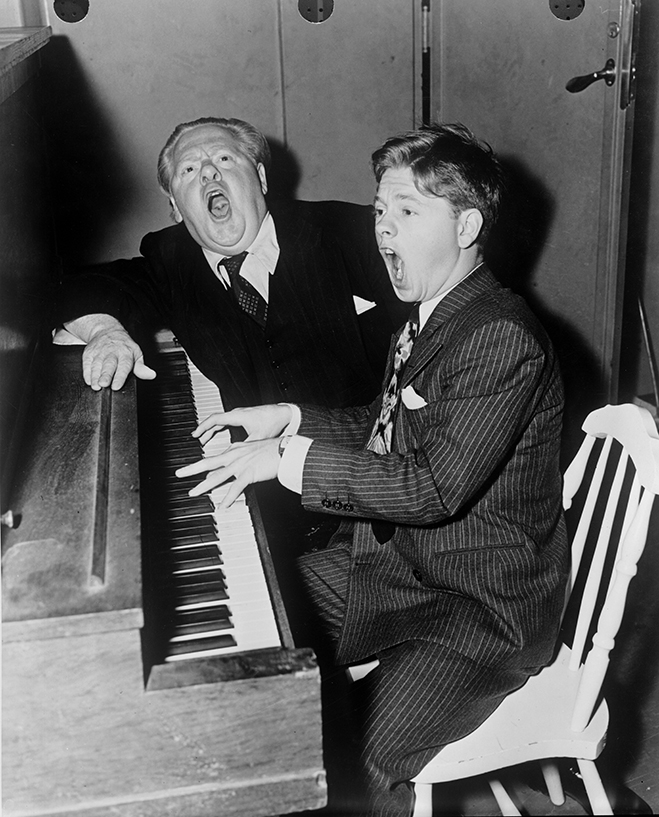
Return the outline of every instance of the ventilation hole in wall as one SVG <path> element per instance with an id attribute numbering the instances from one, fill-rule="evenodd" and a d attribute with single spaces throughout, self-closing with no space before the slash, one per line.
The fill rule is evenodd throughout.
<path id="1" fill-rule="evenodd" d="M 298 0 L 298 9 L 302 17 L 312 23 L 320 23 L 328 19 L 331 15 L 334 9 L 334 0 Z"/>
<path id="2" fill-rule="evenodd" d="M 56 15 L 65 22 L 72 23 L 78 22 L 86 16 L 89 10 L 89 0 L 55 0 L 53 5 Z"/>
<path id="3" fill-rule="evenodd" d="M 585 5 L 585 0 L 549 0 L 549 6 L 552 13 L 555 17 L 561 20 L 568 21 L 575 19 L 583 12 Z"/>

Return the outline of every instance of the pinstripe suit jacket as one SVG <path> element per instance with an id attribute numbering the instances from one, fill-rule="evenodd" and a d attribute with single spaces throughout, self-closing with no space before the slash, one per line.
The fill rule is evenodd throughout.
<path id="1" fill-rule="evenodd" d="M 325 497 L 352 508 L 332 511 L 346 516 L 334 541 L 344 541 L 352 531 L 351 570 L 346 612 L 336 660 L 348 664 L 411 638 L 435 640 L 479 662 L 494 666 L 539 667 L 550 658 L 562 605 L 569 553 L 562 514 L 559 451 L 563 397 L 560 375 L 549 339 L 522 299 L 502 287 L 484 266 L 456 286 L 437 306 L 418 337 L 403 376 L 402 387 L 411 385 L 427 404 L 421 408 L 399 407 L 391 455 L 378 456 L 364 448 L 379 407 L 379 401 L 366 408 L 334 412 L 303 405 L 300 433 L 313 438 L 303 472 L 303 505 L 317 511 Z M 387 519 L 397 524 L 393 538 L 383 546 L 374 538 L 369 519 Z"/>
<path id="2" fill-rule="evenodd" d="M 405 320 L 409 309 L 396 298 L 375 243 L 372 216 L 368 207 L 340 202 L 275 202 L 270 205 L 281 253 L 275 273 L 270 279 L 268 323 L 264 332 L 245 316 L 211 270 L 200 247 L 182 223 L 148 235 L 141 241 L 141 257 L 90 267 L 83 275 L 66 277 L 53 321 L 57 325 L 83 314 L 102 312 L 116 316 L 146 351 L 154 330 L 165 326 L 172 330 L 200 370 L 220 386 L 226 407 L 291 400 L 336 407 L 368 402 L 377 395 L 391 335 Z M 356 294 L 378 306 L 357 317 L 353 299 Z"/>

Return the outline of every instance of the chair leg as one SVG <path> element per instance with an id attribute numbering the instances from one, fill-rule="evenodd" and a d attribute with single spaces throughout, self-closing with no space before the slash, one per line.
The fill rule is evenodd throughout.
<path id="1" fill-rule="evenodd" d="M 613 811 L 602 783 L 594 761 L 583 759 L 577 759 L 578 764 L 591 807 L 593 814 L 606 815 L 612 815 Z"/>
<path id="2" fill-rule="evenodd" d="M 412 817 L 432 817 L 433 812 L 432 803 L 432 784 L 420 783 L 413 783 L 414 789 L 415 799 Z"/>
<path id="3" fill-rule="evenodd" d="M 565 801 L 565 797 L 558 768 L 555 762 L 549 760 L 545 760 L 540 762 L 542 772 L 550 799 L 553 804 L 558 806 L 563 805 Z"/>
<path id="4" fill-rule="evenodd" d="M 503 817 L 521 817 L 521 814 L 503 786 L 497 779 L 489 779 L 489 784 Z"/>

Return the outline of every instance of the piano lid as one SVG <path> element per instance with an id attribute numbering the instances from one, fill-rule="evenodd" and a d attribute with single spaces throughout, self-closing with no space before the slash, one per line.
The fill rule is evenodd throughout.
<path id="1" fill-rule="evenodd" d="M 135 383 L 133 379 L 119 392 L 94 392 L 82 382 L 80 348 L 58 347 L 46 350 L 40 363 L 37 392 L 30 405 L 24 445 L 8 505 L 20 523 L 13 529 L 3 529 L 2 580 L 3 640 L 8 641 L 98 632 L 142 626 L 140 523 Z"/>

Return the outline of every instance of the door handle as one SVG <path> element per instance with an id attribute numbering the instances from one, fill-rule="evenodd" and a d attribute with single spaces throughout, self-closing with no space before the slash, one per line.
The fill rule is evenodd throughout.
<path id="1" fill-rule="evenodd" d="M 604 69 L 587 75 L 575 77 L 568 81 L 566 85 L 566 90 L 571 93 L 577 93 L 582 91 L 598 80 L 603 79 L 607 86 L 611 86 L 615 82 L 616 74 L 616 68 L 614 59 L 609 59 L 606 63 Z"/>

